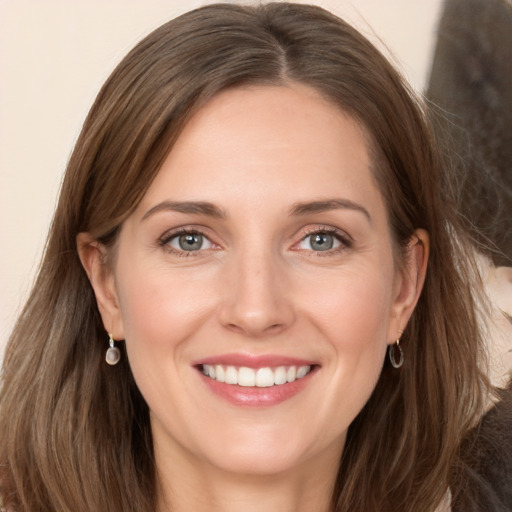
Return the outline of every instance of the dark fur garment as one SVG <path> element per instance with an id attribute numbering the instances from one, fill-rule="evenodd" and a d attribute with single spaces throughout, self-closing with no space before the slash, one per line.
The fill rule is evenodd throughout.
<path id="1" fill-rule="evenodd" d="M 512 512 L 512 383 L 508 389 L 501 392 L 501 401 L 487 413 L 477 427 L 462 444 L 462 452 L 465 465 L 458 470 L 455 476 L 456 486 L 453 493 L 452 512 Z"/>

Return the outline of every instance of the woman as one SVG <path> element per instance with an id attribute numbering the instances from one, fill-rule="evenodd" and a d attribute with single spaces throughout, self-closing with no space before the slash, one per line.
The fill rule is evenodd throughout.
<path id="1" fill-rule="evenodd" d="M 153 31 L 123 60 L 102 89 L 86 121 L 71 158 L 38 281 L 7 347 L 3 373 L 0 428 L 2 498 L 8 510 L 134 510 L 361 510 L 434 511 L 459 484 L 453 478 L 460 440 L 481 414 L 488 388 L 478 360 L 481 344 L 476 312 L 468 283 L 472 273 L 466 240 L 439 180 L 439 163 L 422 109 L 399 76 L 371 44 L 341 20 L 317 7 L 281 3 L 250 7 L 221 4 L 195 10 Z"/>

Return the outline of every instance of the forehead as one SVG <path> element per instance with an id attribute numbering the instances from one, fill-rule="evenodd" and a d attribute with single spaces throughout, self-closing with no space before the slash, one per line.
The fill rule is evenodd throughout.
<path id="1" fill-rule="evenodd" d="M 290 203 L 347 194 L 353 200 L 381 199 L 372 176 L 367 134 L 360 124 L 314 90 L 306 86 L 294 84 L 287 86 L 255 86 L 226 90 L 215 96 L 194 115 L 185 127 L 143 200 L 142 209 L 159 200 L 171 199 L 207 200 L 217 202 L 238 199 L 259 202 L 277 201 Z"/>

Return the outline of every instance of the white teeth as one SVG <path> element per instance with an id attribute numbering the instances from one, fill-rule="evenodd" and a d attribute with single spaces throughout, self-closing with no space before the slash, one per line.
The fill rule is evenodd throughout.
<path id="1" fill-rule="evenodd" d="M 274 385 L 274 374 L 271 368 L 259 368 L 256 373 L 256 387 L 270 387 Z"/>
<path id="2" fill-rule="evenodd" d="M 256 373 L 254 369 L 245 367 L 241 367 L 238 372 L 238 385 L 245 387 L 254 387 L 256 383 Z"/>
<path id="3" fill-rule="evenodd" d="M 225 374 L 225 383 L 237 385 L 238 383 L 238 372 L 236 368 L 232 366 L 228 366 L 226 369 Z"/>
<path id="4" fill-rule="evenodd" d="M 297 371 L 296 378 L 299 379 L 305 377 L 310 370 L 310 367 L 306 366 L 302 366 L 297 369 Z"/>
<path id="5" fill-rule="evenodd" d="M 274 368 L 264 367 L 257 369 L 245 367 L 241 367 L 217 365 L 211 365 L 203 364 L 202 369 L 204 375 L 218 381 L 233 385 L 238 385 L 244 387 L 268 387 L 293 382 L 306 376 L 311 370 L 311 366 L 282 366 Z"/>
<path id="6" fill-rule="evenodd" d="M 222 365 L 216 365 L 215 368 L 215 372 L 216 376 L 215 379 L 220 382 L 225 382 L 225 371 Z"/>
<path id="7" fill-rule="evenodd" d="M 274 372 L 274 383 L 275 385 L 279 385 L 283 384 L 287 382 L 287 372 L 285 367 L 283 366 L 282 366 L 277 368 Z"/>

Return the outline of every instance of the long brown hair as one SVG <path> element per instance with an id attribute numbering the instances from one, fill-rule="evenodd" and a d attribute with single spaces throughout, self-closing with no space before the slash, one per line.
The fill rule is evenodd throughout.
<path id="1" fill-rule="evenodd" d="M 373 395 L 350 428 L 333 497 L 333 508 L 338 511 L 429 511 L 435 507 L 447 490 L 460 439 L 481 409 L 485 380 L 478 366 L 481 342 L 470 283 L 469 252 L 448 196 L 449 187 L 440 187 L 440 164 L 422 107 L 397 73 L 365 38 L 343 21 L 318 7 L 284 3 L 275 3 L 253 7 L 219 4 L 194 10 L 160 27 L 137 45 L 117 67 L 100 92 L 86 120 L 67 169 L 44 257 L 34 289 L 8 343 L 4 361 L 0 407 L 0 465 L 1 493 L 5 505 L 17 511 L 154 511 L 158 489 L 153 457 L 148 408 L 137 389 L 126 358 L 113 368 L 103 362 L 107 340 L 93 293 L 76 251 L 76 235 L 87 230 L 106 246 L 113 247 L 120 225 L 142 198 L 190 116 L 218 91 L 246 84 L 283 84 L 297 82 L 309 85 L 364 125 L 372 140 L 373 170 L 387 205 L 398 263 L 415 228 L 424 228 L 430 233 L 431 255 L 424 291 L 401 342 L 407 359 L 400 371 L 385 365 Z"/>

